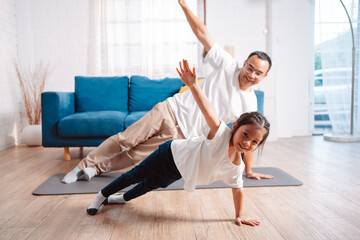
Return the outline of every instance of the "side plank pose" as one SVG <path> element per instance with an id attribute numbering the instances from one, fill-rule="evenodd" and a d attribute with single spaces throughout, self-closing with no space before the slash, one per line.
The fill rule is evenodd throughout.
<path id="1" fill-rule="evenodd" d="M 123 174 L 100 191 L 87 209 L 88 215 L 95 215 L 98 211 L 102 204 L 123 204 L 152 190 L 166 187 L 180 178 L 184 178 L 184 190 L 193 192 L 197 185 L 209 184 L 217 180 L 221 180 L 232 187 L 233 198 L 235 209 L 235 220 L 238 225 L 247 224 L 253 226 L 260 225 L 259 221 L 242 215 L 244 193 L 242 176 L 244 168 L 241 155 L 243 153 L 253 152 L 256 148 L 263 146 L 269 133 L 270 124 L 259 112 L 248 112 L 241 115 L 233 124 L 231 129 L 217 117 L 210 102 L 197 83 L 195 68 L 191 71 L 186 60 L 183 60 L 183 67 L 180 62 L 180 70 L 177 69 L 182 81 L 188 86 L 209 128 L 209 132 L 205 135 L 186 139 L 168 141 L 163 144 L 142 162 L 131 170 Z M 138 184 L 124 194 L 112 195 L 133 184 Z"/>
<path id="2" fill-rule="evenodd" d="M 189 90 L 179 94 L 177 94 L 156 105 L 146 115 L 130 126 L 123 132 L 113 135 L 91 152 L 71 171 L 63 178 L 62 182 L 69 183 L 77 181 L 81 175 L 87 180 L 99 174 L 135 166 L 153 152 L 161 144 L 169 140 L 190 138 L 204 135 L 209 129 Z M 192 30 L 207 52 L 204 60 L 212 66 L 213 70 L 205 80 L 198 85 L 210 101 L 217 116 L 227 124 L 233 122 L 243 113 L 257 111 L 257 97 L 251 87 L 264 79 L 271 67 L 271 59 L 266 53 L 257 51 L 250 54 L 243 64 L 239 63 L 213 40 L 206 27 L 190 10 L 184 1 L 178 0 Z M 251 168 L 253 156 L 251 151 L 244 153 L 245 171 L 247 177 L 256 179 L 265 178 L 272 178 L 272 176 L 253 172 Z"/>

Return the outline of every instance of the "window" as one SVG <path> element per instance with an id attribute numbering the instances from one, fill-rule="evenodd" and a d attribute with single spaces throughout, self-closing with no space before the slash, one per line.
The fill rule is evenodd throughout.
<path id="1" fill-rule="evenodd" d="M 349 133 L 350 126 L 351 100 L 352 62 L 352 38 L 349 21 L 343 6 L 339 0 L 315 0 L 315 35 L 315 40 L 314 104 L 314 133 L 324 133 L 330 131 L 337 133 Z M 355 45 L 357 46 L 355 72 L 355 92 L 358 93 L 359 59 L 359 51 L 360 43 L 359 39 L 360 29 L 357 27 L 360 13 L 358 0 L 343 0 L 352 22 L 355 36 Z M 356 106 L 355 113 L 357 119 L 359 97 L 358 99 L 357 93 L 354 101 Z"/>
<path id="2" fill-rule="evenodd" d="M 184 58 L 188 59 L 190 63 L 197 67 L 201 60 L 201 56 L 200 47 L 198 41 L 192 32 L 183 12 L 177 1 L 157 0 L 106 0 L 102 13 L 101 48 L 101 70 L 102 74 L 111 75 L 143 75 L 152 78 L 177 77 L 177 73 L 175 69 L 178 65 L 178 62 Z M 188 4 L 193 13 L 199 15 L 201 20 L 203 8 L 201 2 L 192 1 L 188 1 Z"/>

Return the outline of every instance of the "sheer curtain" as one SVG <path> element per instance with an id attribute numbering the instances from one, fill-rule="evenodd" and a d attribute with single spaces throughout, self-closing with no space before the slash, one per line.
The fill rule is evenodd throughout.
<path id="1" fill-rule="evenodd" d="M 315 33 L 319 33 L 315 38 L 315 49 L 319 52 L 321 57 L 322 77 L 323 91 L 325 98 L 332 127 L 332 133 L 339 134 L 350 134 L 351 95 L 352 65 L 352 40 L 350 26 L 346 13 L 339 0 L 317 0 L 316 4 L 315 23 Z M 360 122 L 359 113 L 359 86 L 358 82 L 359 76 L 359 47 L 360 47 L 358 23 L 359 9 L 359 0 L 343 0 L 352 21 L 354 30 L 356 51 L 355 66 L 355 72 L 354 127 L 354 133 L 359 133 Z"/>
<path id="2" fill-rule="evenodd" d="M 188 59 L 191 64 L 197 67 L 202 63 L 201 50 L 198 41 L 192 32 L 180 7 L 177 1 L 161 0 L 101 0 L 97 1 L 91 1 L 90 12 L 89 63 L 89 75 L 141 75 L 153 78 L 176 77 L 177 73 L 175 69 L 179 61 L 184 58 Z M 187 2 L 192 11 L 201 19 L 203 19 L 203 0 Z"/>

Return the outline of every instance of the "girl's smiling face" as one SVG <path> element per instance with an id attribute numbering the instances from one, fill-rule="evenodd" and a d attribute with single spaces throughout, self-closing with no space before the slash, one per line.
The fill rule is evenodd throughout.
<path id="1" fill-rule="evenodd" d="M 247 124 L 239 127 L 233 136 L 232 141 L 231 141 L 229 146 L 234 147 L 235 151 L 236 151 L 240 153 L 251 152 L 255 150 L 262 141 L 266 131 L 263 127 L 260 127 L 256 124 Z M 237 127 L 234 123 L 233 128 Z"/>

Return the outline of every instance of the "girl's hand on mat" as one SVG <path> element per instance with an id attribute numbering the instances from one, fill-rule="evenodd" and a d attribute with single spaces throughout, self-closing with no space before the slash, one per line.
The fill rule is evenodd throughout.
<path id="1" fill-rule="evenodd" d="M 250 173 L 246 173 L 246 177 L 248 178 L 260 180 L 261 179 L 272 179 L 273 177 L 272 175 L 268 175 L 254 172 L 248 172 Z"/>
<path id="2" fill-rule="evenodd" d="M 236 222 L 240 227 L 243 223 L 244 224 L 252 226 L 256 226 L 260 225 L 260 221 L 259 221 L 255 219 L 251 219 L 247 217 L 243 216 L 241 216 L 236 218 Z"/>

